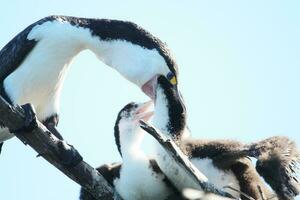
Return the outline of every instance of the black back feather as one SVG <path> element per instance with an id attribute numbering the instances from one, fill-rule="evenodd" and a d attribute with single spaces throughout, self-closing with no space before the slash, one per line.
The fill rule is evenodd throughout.
<path id="1" fill-rule="evenodd" d="M 286 137 L 279 136 L 275 136 L 253 144 L 250 147 L 251 156 L 256 157 L 258 160 L 256 166 L 258 172 L 272 188 L 276 193 L 280 199 L 285 200 L 292 200 L 295 196 L 299 195 L 300 189 L 300 183 L 298 178 L 299 170 L 300 154 L 295 143 Z"/>

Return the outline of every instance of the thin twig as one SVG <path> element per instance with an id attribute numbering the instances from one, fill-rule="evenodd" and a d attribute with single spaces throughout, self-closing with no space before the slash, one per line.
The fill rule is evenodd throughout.
<path id="1" fill-rule="evenodd" d="M 258 184 L 257 186 L 258 190 L 261 197 L 261 200 L 266 200 L 265 195 L 264 195 L 262 190 L 260 186 Z"/>
<path id="2" fill-rule="evenodd" d="M 222 188 L 226 189 L 227 188 L 232 190 L 236 192 L 250 200 L 255 200 L 255 199 L 243 192 L 237 189 L 232 187 L 233 186 L 225 186 Z"/>

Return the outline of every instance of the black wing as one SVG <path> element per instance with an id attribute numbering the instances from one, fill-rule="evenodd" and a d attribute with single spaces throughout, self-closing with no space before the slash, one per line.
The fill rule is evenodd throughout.
<path id="1" fill-rule="evenodd" d="M 106 179 L 111 186 L 114 187 L 113 182 L 114 179 L 120 177 L 120 169 L 122 164 L 120 163 L 115 163 L 108 165 L 106 164 L 101 166 L 97 168 L 98 172 L 100 172 L 102 176 Z M 82 188 L 81 187 L 80 196 L 80 200 L 95 200 L 92 195 L 87 192 L 87 191 Z"/>

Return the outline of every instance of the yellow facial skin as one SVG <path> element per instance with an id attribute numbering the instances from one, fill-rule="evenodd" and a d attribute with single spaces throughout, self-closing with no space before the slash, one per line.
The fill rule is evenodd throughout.
<path id="1" fill-rule="evenodd" d="M 167 75 L 167 78 L 171 84 L 175 86 L 176 84 L 177 86 L 177 80 L 175 75 L 171 72 L 170 71 Z"/>
<path id="2" fill-rule="evenodd" d="M 177 80 L 175 76 L 174 76 L 169 80 L 172 85 L 176 85 L 177 84 Z"/>

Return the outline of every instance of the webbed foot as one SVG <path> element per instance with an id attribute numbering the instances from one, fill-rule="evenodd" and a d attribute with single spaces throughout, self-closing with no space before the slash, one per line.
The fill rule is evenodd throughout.
<path id="1" fill-rule="evenodd" d="M 22 127 L 15 130 L 10 130 L 11 133 L 15 133 L 30 132 L 37 127 L 38 127 L 36 114 L 33 105 L 28 103 L 21 106 L 23 108 L 25 116 L 25 120 L 23 125 Z"/>

